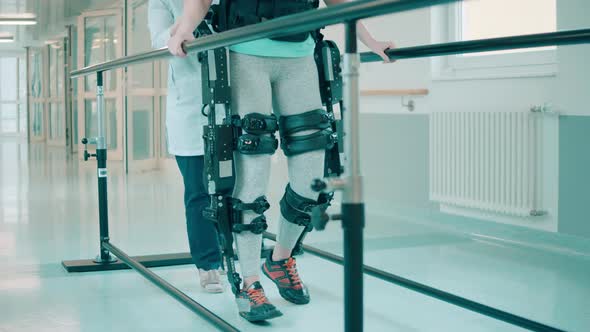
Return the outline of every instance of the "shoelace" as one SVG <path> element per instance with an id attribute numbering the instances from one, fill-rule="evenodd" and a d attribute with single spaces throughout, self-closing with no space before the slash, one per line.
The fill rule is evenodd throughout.
<path id="1" fill-rule="evenodd" d="M 290 258 L 289 258 L 285 264 L 285 266 L 290 276 L 290 278 L 292 282 L 295 286 L 300 286 L 301 284 L 301 280 L 298 274 L 296 267 L 296 262 L 292 257 Z"/>
<path id="2" fill-rule="evenodd" d="M 256 304 L 262 304 L 268 302 L 268 300 L 265 295 L 262 289 L 249 289 L 247 292 L 250 299 L 252 301 Z"/>

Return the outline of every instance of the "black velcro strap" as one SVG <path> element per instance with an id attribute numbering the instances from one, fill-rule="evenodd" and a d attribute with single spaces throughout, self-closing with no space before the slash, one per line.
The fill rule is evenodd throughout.
<path id="1" fill-rule="evenodd" d="M 235 233 L 240 233 L 246 231 L 248 231 L 255 234 L 262 234 L 267 228 L 268 227 L 265 216 L 262 215 L 255 218 L 248 224 L 233 224 L 232 231 Z"/>
<path id="2" fill-rule="evenodd" d="M 306 41 L 309 38 L 310 34 L 309 32 L 304 32 L 306 33 L 302 33 L 285 36 L 279 37 L 275 37 L 269 38 L 276 41 L 287 42 L 295 43 L 302 42 Z"/>
<path id="3" fill-rule="evenodd" d="M 220 7 L 225 8 L 221 15 L 226 15 L 227 26 L 220 26 L 221 31 L 223 31 L 241 27 L 248 25 L 259 23 L 261 20 L 257 12 L 258 11 L 257 6 L 252 4 L 252 0 L 222 0 L 220 3 Z"/>
<path id="4" fill-rule="evenodd" d="M 219 5 L 214 5 L 216 13 L 213 20 L 216 30 L 223 31 L 258 23 L 267 20 L 287 15 L 308 11 L 319 7 L 319 0 L 258 0 L 254 1 L 250 0 L 221 0 Z M 289 42 L 304 42 L 309 36 L 309 32 L 292 35 L 273 38 L 271 39 Z"/>
<path id="5" fill-rule="evenodd" d="M 251 203 L 245 203 L 238 199 L 232 199 L 232 208 L 235 222 L 232 227 L 232 231 L 236 233 L 247 231 L 257 234 L 263 233 L 267 228 L 266 217 L 262 214 L 271 207 L 265 196 L 260 196 Z M 252 220 L 250 224 L 243 224 L 243 211 L 252 211 L 260 215 Z"/>
<path id="6" fill-rule="evenodd" d="M 238 137 L 236 150 L 243 154 L 249 155 L 270 154 L 274 154 L 278 147 L 278 141 L 274 135 L 270 136 L 259 136 L 251 134 L 245 134 Z"/>
<path id="7" fill-rule="evenodd" d="M 279 129 L 282 136 L 288 136 L 301 131 L 317 129 L 322 130 L 330 127 L 333 120 L 324 109 L 317 109 L 300 114 L 288 116 L 281 116 L 279 119 Z"/>
<path id="8" fill-rule="evenodd" d="M 302 226 L 309 226 L 311 219 L 310 213 L 315 208 L 319 208 L 324 212 L 330 204 L 333 195 L 320 195 L 317 201 L 303 197 L 291 189 L 290 184 L 288 184 L 283 197 L 280 202 L 281 215 L 289 222 Z"/>
<path id="9" fill-rule="evenodd" d="M 232 29 L 287 15 L 308 11 L 319 7 L 319 0 L 259 0 L 255 1 L 249 0 L 221 0 L 217 9 L 220 18 L 220 22 L 228 22 L 225 24 L 220 24 L 221 31 Z"/>
<path id="10" fill-rule="evenodd" d="M 306 135 L 295 136 L 281 137 L 281 146 L 286 156 L 292 156 L 312 151 L 331 149 L 338 140 L 337 134 L 333 132 L 331 128 L 328 128 L 318 132 Z"/>
<path id="11" fill-rule="evenodd" d="M 232 123 L 234 126 L 242 128 L 245 131 L 250 134 L 258 135 L 267 134 L 272 134 L 278 130 L 278 125 L 276 116 L 274 114 L 268 115 L 257 113 L 251 113 L 245 115 L 241 120 L 239 116 L 234 116 L 232 119 Z"/>
<path id="12" fill-rule="evenodd" d="M 307 227 L 311 222 L 311 218 L 309 214 L 303 212 L 298 210 L 287 204 L 283 198 L 280 202 L 281 214 L 286 220 L 294 224 Z"/>
<path id="13" fill-rule="evenodd" d="M 260 196 L 251 203 L 245 203 L 238 199 L 233 199 L 232 205 L 233 209 L 240 211 L 244 211 L 249 210 L 253 211 L 258 214 L 262 214 L 270 208 L 270 205 L 267 200 L 265 196 Z"/>
<path id="14" fill-rule="evenodd" d="M 311 10 L 319 7 L 319 1 L 299 0 L 291 0 L 287 1 L 283 0 L 274 0 L 275 4 L 274 13 L 274 17 L 279 17 L 299 13 Z"/>

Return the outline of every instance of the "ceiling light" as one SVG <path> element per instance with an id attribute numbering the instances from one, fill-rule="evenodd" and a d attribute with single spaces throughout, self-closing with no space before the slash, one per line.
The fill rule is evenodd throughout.
<path id="1" fill-rule="evenodd" d="M 0 15 L 0 25 L 33 25 L 37 24 L 36 16 L 33 14 L 2 14 L 4 15 Z"/>
<path id="2" fill-rule="evenodd" d="M 14 42 L 14 36 L 8 33 L 0 33 L 0 43 L 9 43 Z"/>

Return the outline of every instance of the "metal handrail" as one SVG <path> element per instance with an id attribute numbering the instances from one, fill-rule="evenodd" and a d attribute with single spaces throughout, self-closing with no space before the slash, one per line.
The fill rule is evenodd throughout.
<path id="1" fill-rule="evenodd" d="M 554 32 L 485 39 L 425 45 L 394 49 L 387 52 L 388 57 L 392 60 L 410 59 L 482 52 L 564 45 L 570 45 L 590 43 L 590 28 L 584 29 L 567 30 Z M 74 78 L 88 75 L 98 71 L 104 71 L 128 66 L 134 64 L 150 61 L 171 56 L 166 47 L 160 49 L 120 58 L 115 60 L 82 68 L 71 72 L 71 77 Z M 266 25 L 269 21 L 257 25 L 229 31 L 215 35 L 200 38 L 186 45 L 187 52 L 192 52 L 231 45 L 230 40 L 240 40 L 237 42 L 267 37 L 247 38 L 240 36 L 231 36 L 230 33 L 239 32 L 246 28 Z M 362 63 L 381 61 L 381 57 L 371 52 L 365 52 L 360 55 Z M 271 21 L 285 20 L 284 18 Z"/>
<path id="2" fill-rule="evenodd" d="M 387 51 L 387 54 L 391 60 L 408 59 L 427 57 L 431 57 L 492 51 L 508 50 L 515 49 L 578 44 L 590 43 L 590 28 L 588 29 L 566 30 L 555 32 L 514 36 L 447 43 L 427 45 L 403 48 L 399 48 Z M 371 52 L 361 53 L 361 62 L 372 62 L 381 61 L 381 57 Z"/>
<path id="3" fill-rule="evenodd" d="M 277 37 L 320 29 L 326 26 L 342 23 L 348 21 L 387 14 L 396 13 L 460 1 L 462 0 L 360 0 L 319 9 L 269 20 L 264 22 L 207 36 L 201 37 L 193 41 L 186 43 L 185 48 L 186 52 L 198 52 L 216 48 L 225 47 L 235 44 L 265 38 Z M 114 60 L 85 67 L 71 72 L 71 77 L 74 78 L 88 75 L 101 71 L 106 71 L 131 65 L 156 60 L 170 56 L 167 46 L 159 49 L 119 58 Z"/>

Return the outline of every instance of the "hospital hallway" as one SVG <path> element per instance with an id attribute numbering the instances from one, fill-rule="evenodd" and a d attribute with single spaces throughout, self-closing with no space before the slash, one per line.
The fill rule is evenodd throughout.
<path id="1" fill-rule="evenodd" d="M 93 258 L 98 252 L 97 194 L 94 162 L 83 163 L 67 155 L 62 149 L 48 147 L 44 144 L 28 144 L 18 139 L 2 138 L 0 143 L 0 328 L 2 332 L 37 331 L 215 331 L 214 327 L 158 289 L 133 270 L 83 273 L 66 273 L 60 261 Z M 510 234 L 491 228 L 468 226 L 468 218 L 453 217 L 439 218 L 431 212 L 414 212 L 394 218 L 373 214 L 369 203 L 365 240 L 365 263 L 375 267 L 427 285 L 567 331 L 586 331 L 590 323 L 590 250 L 588 242 L 573 237 L 557 242 L 542 232 L 529 232 L 513 229 Z M 115 161 L 108 170 L 111 240 L 131 255 L 188 252 L 182 202 L 182 182 L 177 169 L 132 173 L 126 175 Z M 239 317 L 228 284 L 224 294 L 207 294 L 200 290 L 195 267 L 188 265 L 152 269 L 160 276 L 242 331 L 341 331 L 343 327 L 343 279 L 341 266 L 304 253 L 298 260 L 303 280 L 308 284 L 312 300 L 307 306 L 297 306 L 284 301 L 270 281 L 262 278 L 268 297 L 283 311 L 284 316 L 261 325 L 250 324 Z M 365 276 L 365 330 L 373 331 L 519 331 L 519 328 L 411 291 L 372 277 Z M 342 252 L 341 231 L 338 223 L 333 223 L 323 232 L 311 232 L 306 243 L 337 254 Z M 269 214 L 270 231 L 276 232 L 277 211 L 276 206 L 282 192 L 282 164 L 277 158 L 274 163 L 269 199 L 273 207 Z"/>
<path id="2" fill-rule="evenodd" d="M 0 0 L 0 332 L 274 332 L 590 332 L 590 30 L 590 0 L 212 0 Z M 304 237 L 303 253 L 290 250 Z M 229 273 L 219 268 L 219 250 Z M 259 262 L 260 233 L 264 238 Z"/>

